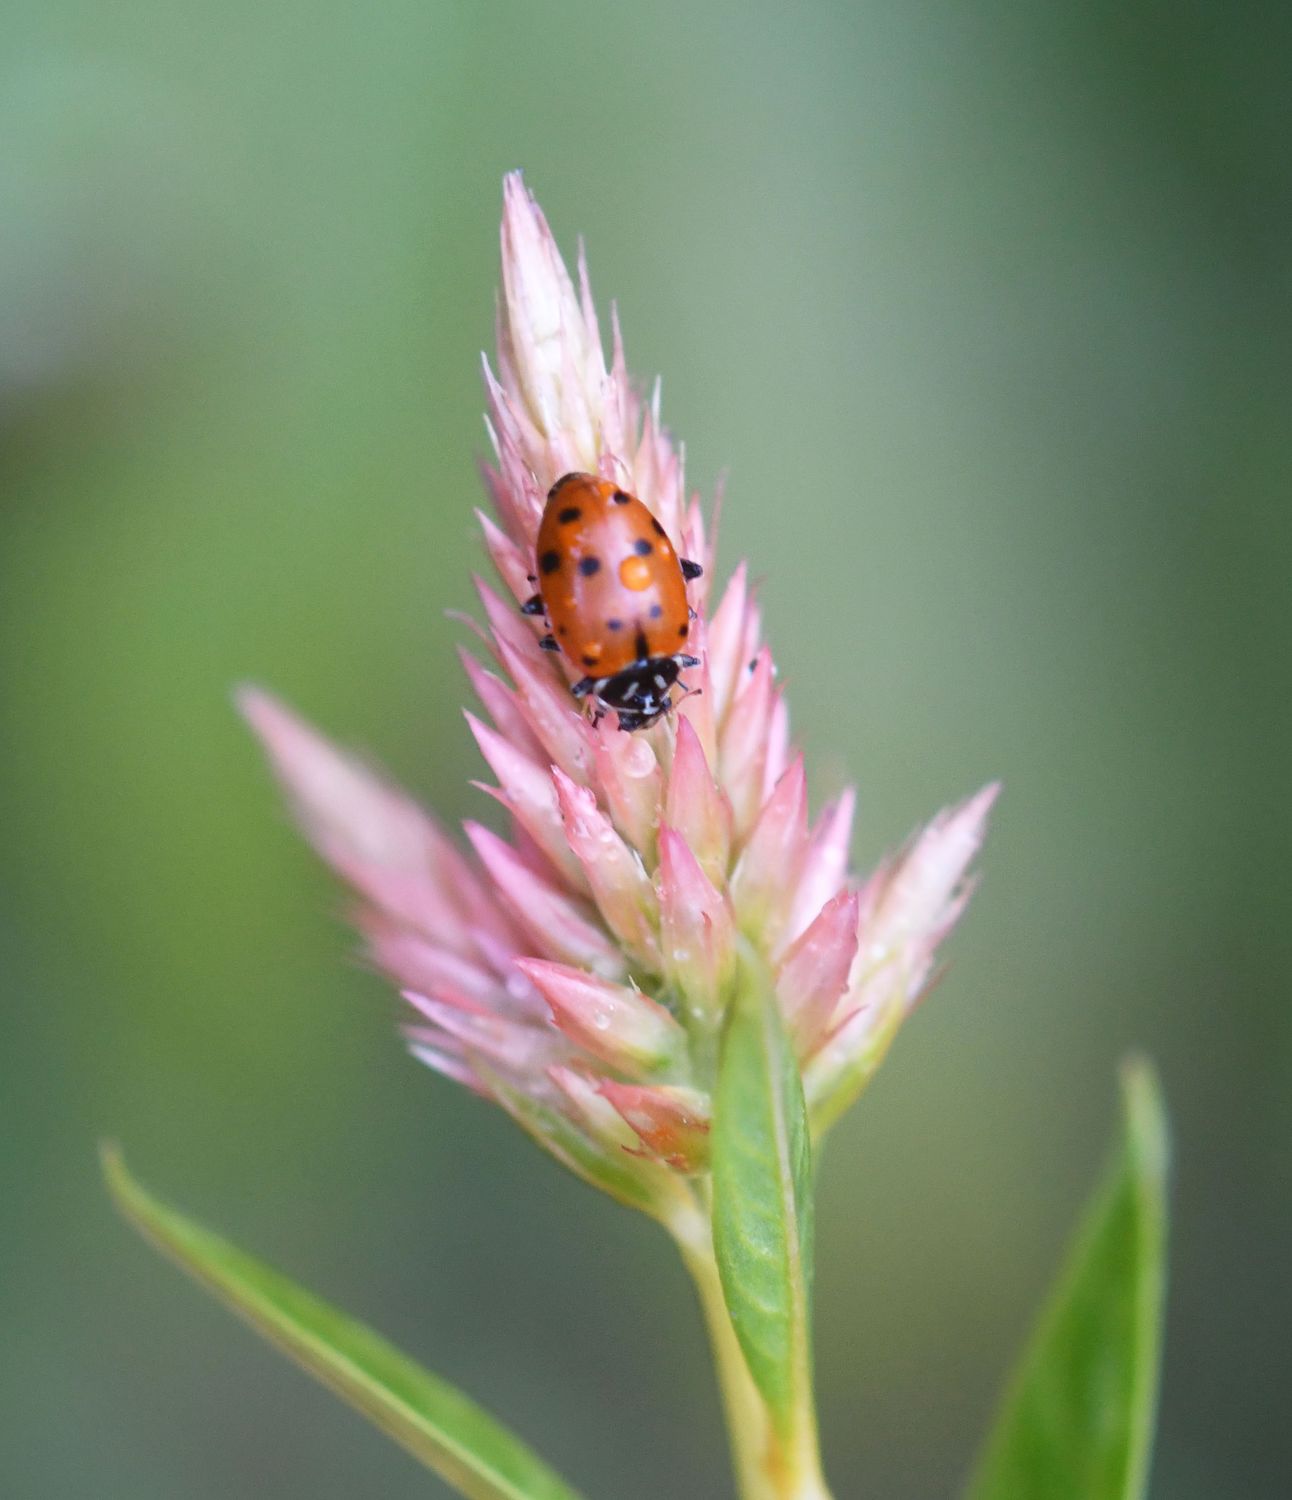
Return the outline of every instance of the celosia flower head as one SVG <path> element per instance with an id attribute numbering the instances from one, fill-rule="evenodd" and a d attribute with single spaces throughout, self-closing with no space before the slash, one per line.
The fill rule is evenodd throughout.
<path id="1" fill-rule="evenodd" d="M 485 362 L 492 513 L 479 516 L 497 582 L 479 582 L 486 663 L 466 654 L 464 663 L 482 712 L 466 718 L 497 784 L 484 788 L 506 809 L 507 836 L 467 823 L 469 853 L 412 799 L 259 690 L 241 700 L 315 848 L 359 896 L 357 918 L 370 959 L 400 987 L 410 1010 L 405 1034 L 416 1058 L 501 1105 L 566 1165 L 625 1200 L 661 1213 L 680 1176 L 704 1172 L 716 1039 L 746 944 L 769 970 L 801 1066 L 810 1118 L 821 1130 L 856 1096 L 932 976 L 936 949 L 960 915 L 994 787 L 937 817 L 902 850 L 861 881 L 848 874 L 852 792 L 810 815 L 802 755 L 792 746 L 787 709 L 743 564 L 713 599 L 714 558 L 699 499 L 687 495 L 680 453 L 661 424 L 658 390 L 645 402 L 629 380 L 616 317 L 608 366 L 582 254 L 574 284 L 538 206 L 516 173 L 505 180 L 496 366 Z M 589 471 L 640 497 L 682 553 L 705 567 L 689 592 L 696 615 L 687 647 L 701 662 L 685 675 L 696 692 L 650 730 L 622 733 L 613 713 L 595 725 L 571 694 L 572 671 L 538 645 L 541 628 L 517 608 L 532 593 L 536 534 L 549 486 L 569 471 Z"/>

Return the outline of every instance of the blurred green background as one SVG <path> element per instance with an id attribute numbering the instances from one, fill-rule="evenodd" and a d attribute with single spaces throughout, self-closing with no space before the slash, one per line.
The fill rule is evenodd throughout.
<path id="1" fill-rule="evenodd" d="M 1290 10 L 1273 6 L 778 4 L 193 3 L 4 0 L 0 114 L 0 1494 L 142 1500 L 448 1493 L 161 1263 L 112 1216 L 96 1176 L 95 1140 L 110 1133 L 146 1182 L 379 1327 L 492 1406 L 594 1496 L 729 1495 L 717 1405 L 687 1283 L 662 1235 L 560 1173 L 495 1113 L 405 1059 L 389 991 L 355 965 L 337 891 L 293 833 L 228 696 L 240 678 L 267 683 L 341 739 L 370 749 L 449 818 L 482 810 L 449 609 L 471 609 L 482 428 L 477 353 L 491 342 L 501 173 L 523 165 L 567 252 L 586 234 L 598 299 L 619 299 L 633 370 L 665 375 L 665 411 L 705 492 L 729 465 L 722 565 L 750 556 L 819 795 L 854 775 L 862 787 L 857 859 L 868 862 L 938 806 L 999 775 L 1007 787 L 950 973 L 826 1153 L 820 1218 L 818 1359 L 826 1460 L 838 1497 L 952 1495 L 1101 1157 L 1114 1115 L 1116 1060 L 1137 1045 L 1160 1062 L 1177 1134 L 1173 1276 L 1156 1497 L 1287 1496 L 1292 1124 L 1288 869 Z"/>

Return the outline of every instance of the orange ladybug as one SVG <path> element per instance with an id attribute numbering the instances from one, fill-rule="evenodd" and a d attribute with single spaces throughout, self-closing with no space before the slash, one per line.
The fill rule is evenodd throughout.
<path id="1" fill-rule="evenodd" d="M 687 603 L 686 582 L 701 575 L 701 565 L 678 557 L 663 527 L 639 498 L 592 474 L 572 472 L 557 480 L 549 492 L 538 532 L 536 573 L 530 577 L 539 589 L 521 608 L 525 614 L 546 616 L 549 632 L 539 643 L 546 649 L 560 652 L 586 674 L 571 687 L 576 698 L 593 697 L 600 711 L 616 710 L 620 728 L 629 731 L 653 726 L 673 705 L 670 692 L 682 668 L 700 664 L 684 650 L 694 612 Z"/>

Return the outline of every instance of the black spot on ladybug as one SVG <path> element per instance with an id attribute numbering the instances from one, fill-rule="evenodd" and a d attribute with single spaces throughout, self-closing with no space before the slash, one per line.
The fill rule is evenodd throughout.
<path id="1" fill-rule="evenodd" d="M 565 624 L 561 624 L 558 628 L 557 633 L 562 636 L 566 636 L 568 633 L 568 629 Z"/>
<path id="2" fill-rule="evenodd" d="M 649 659 L 649 646 L 645 633 L 638 629 L 635 640 L 635 648 L 638 660 L 643 661 Z"/>
<path id="3" fill-rule="evenodd" d="M 579 572 L 586 577 L 590 577 L 596 574 L 599 570 L 601 565 L 599 558 L 592 556 L 582 558 L 578 565 Z"/>
<path id="4" fill-rule="evenodd" d="M 657 518 L 652 517 L 651 524 L 656 534 L 662 537 L 666 535 L 665 531 L 661 524 Z"/>
<path id="5" fill-rule="evenodd" d="M 554 550 L 549 550 L 543 554 L 539 561 L 541 570 L 545 574 L 554 573 L 560 566 L 560 554 Z"/>
<path id="6" fill-rule="evenodd" d="M 568 524 L 580 519 L 582 513 L 579 507 L 575 506 L 569 506 L 560 511 L 558 517 L 559 522 L 563 524 Z"/>
<path id="7" fill-rule="evenodd" d="M 640 556 L 646 556 L 651 554 L 653 550 L 653 546 L 651 542 L 644 538 L 639 538 L 633 544 L 633 551 Z"/>
<path id="8" fill-rule="evenodd" d="M 630 503 L 632 497 L 628 494 L 620 489 L 616 489 L 613 496 L 614 503 L 621 505 L 625 505 Z"/>
<path id="9" fill-rule="evenodd" d="M 658 602 L 650 606 L 649 614 L 652 619 L 657 619 L 661 617 L 663 612 L 662 607 Z"/>
<path id="10" fill-rule="evenodd" d="M 686 638 L 689 633 L 689 624 L 682 624 L 677 631 L 680 638 Z"/>
<path id="11" fill-rule="evenodd" d="M 596 665 L 598 657 L 590 654 L 583 654 L 582 661 L 585 666 L 591 667 Z"/>
<path id="12" fill-rule="evenodd" d="M 623 627 L 623 621 L 618 618 L 611 618 L 606 621 L 607 628 L 612 631 L 620 631 Z"/>

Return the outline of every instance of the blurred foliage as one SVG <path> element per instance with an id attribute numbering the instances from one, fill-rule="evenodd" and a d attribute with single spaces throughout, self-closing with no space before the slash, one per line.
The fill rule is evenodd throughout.
<path id="1" fill-rule="evenodd" d="M 937 806 L 1000 774 L 1007 788 L 951 972 L 826 1152 L 818 1228 L 818 1374 L 826 1461 L 837 1494 L 927 1497 L 957 1486 L 1102 1149 L 1116 1058 L 1133 1042 L 1158 1058 L 1177 1130 L 1176 1228 L 1157 1495 L 1284 1496 L 1292 1441 L 1267 1394 L 1290 1387 L 1292 1038 L 1288 1017 L 1288 474 L 1289 11 L 1284 7 L 984 6 L 493 3 L 393 0 L 381 7 L 6 0 L 0 76 L 0 1088 L 2 1493 L 128 1497 L 427 1495 L 422 1473 L 145 1254 L 114 1219 L 95 1177 L 95 1138 L 114 1134 L 144 1177 L 474 1392 L 591 1495 L 726 1494 L 718 1408 L 687 1284 L 664 1239 L 541 1160 L 502 1117 L 415 1067 L 393 1037 L 394 997 L 352 963 L 338 895 L 290 830 L 228 698 L 239 678 L 265 681 L 342 739 L 368 747 L 448 817 L 481 810 L 455 658 L 478 547 L 479 350 L 490 342 L 501 172 L 522 165 L 568 250 L 586 232 L 597 294 L 619 299 L 633 369 L 666 374 L 665 409 L 706 492 L 729 464 L 723 559 L 751 556 L 819 795 L 854 774 L 863 792 L 858 859 L 870 859 Z"/>

